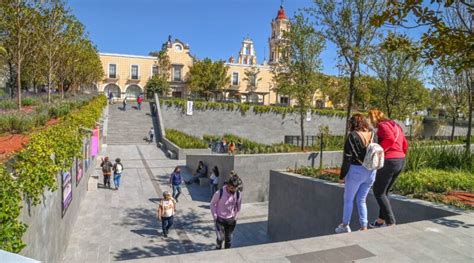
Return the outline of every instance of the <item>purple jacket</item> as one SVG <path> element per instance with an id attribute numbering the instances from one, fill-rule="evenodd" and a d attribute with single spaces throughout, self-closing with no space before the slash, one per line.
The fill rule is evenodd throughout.
<path id="1" fill-rule="evenodd" d="M 222 196 L 220 199 L 220 191 L 216 191 L 213 196 L 210 205 L 211 212 L 214 219 L 220 218 L 225 219 L 236 218 L 241 208 L 242 194 L 240 193 L 237 201 L 237 193 L 229 194 L 227 190 L 227 186 L 223 186 Z"/>

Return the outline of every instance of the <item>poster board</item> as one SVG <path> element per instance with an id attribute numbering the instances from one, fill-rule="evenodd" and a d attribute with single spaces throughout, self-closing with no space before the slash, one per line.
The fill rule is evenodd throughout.
<path id="1" fill-rule="evenodd" d="M 62 184 L 62 216 L 64 216 L 66 212 L 72 201 L 72 167 L 71 170 L 67 171 L 63 171 L 61 172 Z"/>

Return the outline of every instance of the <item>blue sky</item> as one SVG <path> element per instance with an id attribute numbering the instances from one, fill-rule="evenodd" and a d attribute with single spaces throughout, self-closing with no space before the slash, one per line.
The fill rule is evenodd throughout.
<path id="1" fill-rule="evenodd" d="M 244 37 L 248 36 L 253 39 L 259 63 L 263 61 L 265 51 L 268 59 L 268 38 L 271 32 L 270 22 L 276 15 L 280 5 L 280 0 L 69 0 L 68 5 L 76 16 L 85 26 L 92 40 L 97 46 L 100 52 L 145 55 L 154 50 L 159 50 L 170 34 L 190 45 L 191 53 L 199 58 L 223 59 L 227 60 L 231 55 L 236 57 Z M 337 76 L 337 50 L 331 43 L 327 43 L 326 48 L 321 55 L 323 66 L 323 72 Z M 285 0 L 284 5 L 287 15 L 291 16 L 299 9 L 313 5 L 311 0 Z"/>

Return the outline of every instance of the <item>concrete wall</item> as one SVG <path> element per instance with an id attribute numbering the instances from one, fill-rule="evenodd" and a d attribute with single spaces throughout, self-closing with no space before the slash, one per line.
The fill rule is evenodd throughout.
<path id="1" fill-rule="evenodd" d="M 208 165 L 210 172 L 213 166 L 219 167 L 220 175 L 220 187 L 228 177 L 230 171 L 233 170 L 242 178 L 244 185 L 244 203 L 259 202 L 267 201 L 269 192 L 269 180 L 270 170 L 275 169 L 285 169 L 289 167 L 312 166 L 319 167 L 319 153 L 274 153 L 276 154 L 232 155 L 219 154 L 203 155 L 187 155 L 186 164 L 189 169 L 194 172 L 197 168 L 198 162 L 201 160 Z M 342 152 L 339 151 L 323 152 L 323 167 L 329 167 L 340 166 L 342 159 Z"/>
<path id="2" fill-rule="evenodd" d="M 75 164 L 72 176 L 72 201 L 63 217 L 62 214 L 62 199 L 61 178 L 59 174 L 57 178 L 58 188 L 55 192 L 46 191 L 43 195 L 42 203 L 28 210 L 29 205 L 25 203 L 21 215 L 21 221 L 27 224 L 28 228 L 22 239 L 27 245 L 19 254 L 38 260 L 46 262 L 57 262 L 61 260 L 61 256 L 65 250 L 76 219 L 78 215 L 81 203 L 87 191 L 87 183 L 96 166 L 96 160 L 94 159 L 86 174 L 85 173 L 76 187 Z"/>
<path id="3" fill-rule="evenodd" d="M 423 122 L 423 138 L 440 137 L 446 137 L 451 136 L 452 128 L 453 127 L 449 119 L 438 121 L 440 120 L 434 119 L 425 119 Z M 465 122 L 460 122 L 456 123 L 455 128 L 455 132 L 454 136 L 466 136 L 468 128 L 467 121 L 463 121 Z"/>
<path id="4" fill-rule="evenodd" d="M 182 110 L 175 107 L 169 107 L 165 105 L 161 105 L 161 110 L 164 127 L 178 130 L 194 136 L 201 137 L 205 134 L 218 135 L 222 135 L 226 133 L 234 134 L 251 140 L 266 144 L 270 144 L 283 142 L 285 135 L 300 135 L 299 116 L 296 114 L 288 114 L 284 119 L 281 115 L 273 113 L 255 114 L 251 108 L 244 116 L 240 111 L 212 110 L 203 111 L 195 110 L 191 116 L 183 114 Z M 319 134 L 319 126 L 328 126 L 332 134 L 337 135 L 343 135 L 345 127 L 343 118 L 322 116 L 313 114 L 311 122 L 305 122 L 305 133 L 308 135 L 315 135 Z"/>
<path id="5" fill-rule="evenodd" d="M 331 183 L 313 178 L 277 171 L 271 171 L 270 178 L 269 210 L 268 219 L 268 233 L 273 241 L 281 241 L 333 234 L 336 227 L 342 222 L 343 196 L 344 189 L 342 185 Z M 398 224 L 443 217 L 457 214 L 455 212 L 428 202 L 400 197 L 392 197 L 391 202 Z M 378 216 L 378 206 L 371 192 L 367 198 L 369 222 Z M 359 229 L 357 208 L 355 204 L 351 220 L 352 229 Z"/>
<path id="6" fill-rule="evenodd" d="M 186 160 L 186 156 L 189 155 L 211 154 L 211 150 L 209 148 L 201 149 L 183 149 L 178 146 L 166 138 L 162 137 L 164 138 L 161 138 L 162 143 L 164 144 L 165 150 L 169 150 L 173 152 L 175 156 L 176 159 L 181 160 Z"/>

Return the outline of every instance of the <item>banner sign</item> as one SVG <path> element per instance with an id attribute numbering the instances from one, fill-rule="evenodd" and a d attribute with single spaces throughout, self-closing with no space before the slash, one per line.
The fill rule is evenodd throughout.
<path id="1" fill-rule="evenodd" d="M 187 106 L 186 115 L 193 115 L 193 101 L 187 101 Z"/>
<path id="2" fill-rule="evenodd" d="M 96 127 L 93 131 L 93 133 L 91 139 L 91 156 L 94 157 L 98 155 L 99 151 L 99 129 L 97 128 Z"/>
<path id="3" fill-rule="evenodd" d="M 80 181 L 84 174 L 84 171 L 83 166 L 84 162 L 82 158 L 76 158 L 76 186 L 78 185 Z"/>
<path id="4" fill-rule="evenodd" d="M 70 171 L 64 171 L 61 173 L 62 181 L 62 215 L 64 216 L 72 200 L 72 172 Z"/>
<path id="5" fill-rule="evenodd" d="M 311 121 L 311 109 L 308 109 L 306 113 L 306 121 L 309 121 L 307 122 Z"/>

